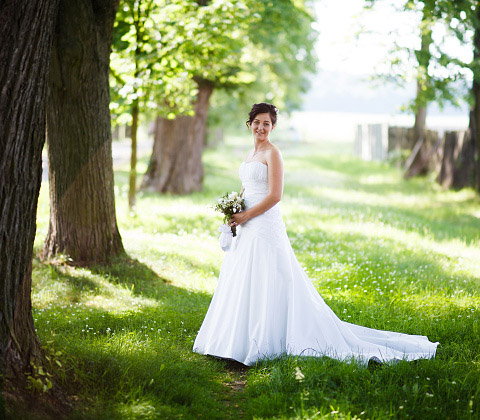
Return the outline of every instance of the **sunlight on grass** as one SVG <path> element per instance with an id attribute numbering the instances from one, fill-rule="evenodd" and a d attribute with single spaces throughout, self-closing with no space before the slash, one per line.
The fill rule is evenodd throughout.
<path id="1" fill-rule="evenodd" d="M 223 147 L 205 152 L 205 190 L 186 197 L 139 192 L 134 214 L 127 209 L 128 165 L 116 167 L 116 202 L 119 227 L 128 257 L 113 261 L 111 265 L 77 268 L 34 260 L 32 301 L 36 328 L 43 344 L 55 355 L 49 367 L 68 394 L 79 398 L 73 418 L 143 419 L 154 418 L 218 419 L 231 418 L 294 419 L 474 418 L 479 416 L 480 310 L 480 200 L 472 190 L 444 191 L 429 178 L 405 181 L 398 170 L 383 163 L 362 162 L 346 154 L 334 155 L 316 144 L 281 144 L 285 163 L 285 185 L 282 209 L 290 240 L 299 261 L 321 294 L 341 319 L 366 326 L 427 336 L 440 343 L 437 358 L 413 363 L 402 362 L 371 371 L 359 366 L 326 359 L 288 357 L 262 362 L 244 372 L 233 367 L 229 363 L 192 353 L 192 345 L 213 293 L 224 254 L 219 247 L 217 229 L 223 217 L 212 210 L 213 203 L 223 193 L 241 188 L 236 171 L 251 143 L 242 136 L 231 138 Z M 40 193 L 35 250 L 38 256 L 48 227 L 48 185 L 44 182 Z M 228 387 L 241 379 L 247 385 L 235 391 Z M 146 169 L 147 157 L 141 158 L 140 167 Z M 299 368 L 305 379 L 295 379 Z"/>

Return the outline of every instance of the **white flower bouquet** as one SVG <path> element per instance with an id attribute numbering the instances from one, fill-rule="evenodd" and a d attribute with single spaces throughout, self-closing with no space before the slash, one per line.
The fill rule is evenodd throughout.
<path id="1" fill-rule="evenodd" d="M 243 196 L 237 192 L 233 191 L 231 193 L 227 193 L 219 199 L 215 206 L 215 210 L 220 212 L 224 214 L 224 223 L 227 223 L 230 219 L 232 215 L 240 212 L 245 209 L 245 202 Z M 231 226 L 231 230 L 234 237 L 236 236 L 236 226 Z"/>

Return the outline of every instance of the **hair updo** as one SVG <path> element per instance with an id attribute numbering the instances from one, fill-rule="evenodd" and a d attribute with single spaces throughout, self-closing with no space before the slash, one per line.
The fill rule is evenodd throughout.
<path id="1" fill-rule="evenodd" d="M 276 123 L 278 114 L 278 110 L 273 104 L 267 103 L 259 103 L 253 105 L 251 110 L 249 113 L 249 118 L 246 122 L 246 126 L 250 128 L 251 124 L 255 118 L 257 114 L 268 113 L 270 116 L 273 127 Z"/>

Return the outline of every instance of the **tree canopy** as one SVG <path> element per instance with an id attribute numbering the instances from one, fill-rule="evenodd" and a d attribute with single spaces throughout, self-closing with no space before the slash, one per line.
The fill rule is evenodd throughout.
<path id="1" fill-rule="evenodd" d="M 275 2 L 268 0 L 236 0 L 232 1 L 218 0 L 193 2 L 184 0 L 163 1 L 141 0 L 125 0 L 121 3 L 116 23 L 112 59 L 112 111 L 124 122 L 129 119 L 126 113 L 133 101 L 140 101 L 143 112 L 151 110 L 169 117 L 192 112 L 192 99 L 197 93 L 196 80 L 207 80 L 217 88 L 223 88 L 229 91 L 243 89 L 243 93 L 261 89 L 265 98 L 292 107 L 299 106 L 301 94 L 308 88 L 308 74 L 315 70 L 316 58 L 314 52 L 315 32 L 312 28 L 313 16 L 303 1 L 280 0 Z"/>

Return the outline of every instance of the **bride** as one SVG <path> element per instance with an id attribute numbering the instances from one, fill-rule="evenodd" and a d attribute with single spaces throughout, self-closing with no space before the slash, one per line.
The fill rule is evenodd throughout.
<path id="1" fill-rule="evenodd" d="M 424 336 L 377 330 L 341 321 L 324 301 L 298 262 L 288 239 L 279 206 L 283 190 L 283 163 L 281 154 L 277 147 L 270 142 L 269 136 L 277 121 L 277 109 L 269 103 L 259 103 L 252 106 L 247 124 L 254 137 L 254 149 L 250 151 L 239 169 L 246 210 L 232 216 L 230 226 L 237 225 L 237 234 L 225 256 L 214 295 L 193 347 L 194 352 L 235 360 L 246 365 L 256 364 L 257 360 L 285 355 L 314 356 L 327 356 L 342 360 L 355 359 L 366 364 L 371 359 L 377 362 L 386 362 L 400 359 L 409 360 L 434 357 L 438 343 L 432 343 Z"/>

